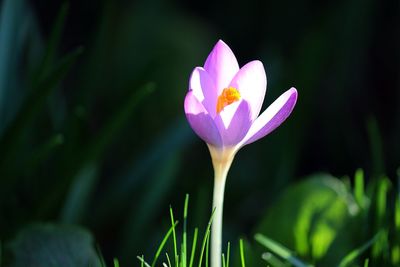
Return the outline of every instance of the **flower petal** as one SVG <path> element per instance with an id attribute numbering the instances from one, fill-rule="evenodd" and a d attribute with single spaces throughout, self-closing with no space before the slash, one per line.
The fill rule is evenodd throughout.
<path id="1" fill-rule="evenodd" d="M 212 118 L 207 111 L 194 94 L 191 89 L 186 95 L 184 105 L 185 113 L 190 125 L 197 135 L 207 143 L 217 147 L 222 146 L 222 140 L 217 127 L 214 122 Z"/>
<path id="2" fill-rule="evenodd" d="M 266 75 L 263 65 L 260 61 L 256 60 L 248 63 L 240 69 L 231 82 L 230 86 L 235 87 L 240 93 L 242 98 L 249 102 L 251 108 L 252 114 L 252 120 L 255 120 L 259 114 L 261 109 L 266 91 L 267 82 Z"/>
<path id="3" fill-rule="evenodd" d="M 197 99 L 201 102 L 213 119 L 216 114 L 216 103 L 218 96 L 218 94 L 215 88 L 214 82 L 208 73 L 201 67 L 196 67 L 193 71 L 191 75 L 189 83 L 189 87 L 193 92 Z"/>
<path id="4" fill-rule="evenodd" d="M 229 46 L 221 40 L 219 40 L 209 55 L 205 63 L 204 68 L 210 75 L 214 80 L 218 95 L 221 93 L 224 88 L 228 87 L 231 81 L 239 69 L 239 66 L 236 58 Z"/>
<path id="5" fill-rule="evenodd" d="M 225 107 L 215 118 L 215 123 L 220 133 L 224 146 L 234 146 L 240 143 L 240 142 L 246 135 L 250 127 L 252 122 L 251 117 L 250 107 L 248 102 L 244 100 L 233 103 Z"/>
<path id="6" fill-rule="evenodd" d="M 296 103 L 297 99 L 297 90 L 293 87 L 284 93 L 277 99 L 256 119 L 243 140 L 241 145 L 246 145 L 251 143 L 265 136 L 270 133 L 286 120 L 292 111 Z"/>

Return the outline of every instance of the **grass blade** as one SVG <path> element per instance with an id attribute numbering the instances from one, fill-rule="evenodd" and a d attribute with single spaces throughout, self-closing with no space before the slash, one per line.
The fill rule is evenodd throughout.
<path id="1" fill-rule="evenodd" d="M 11 122 L 9 126 L 5 131 L 0 141 L 0 150 L 3 155 L 7 155 L 7 157 L 2 157 L 0 164 L 1 170 L 4 170 L 14 159 L 18 151 L 18 149 L 26 133 L 24 130 L 33 120 L 36 116 L 43 108 L 46 102 L 47 97 L 66 74 L 79 56 L 84 50 L 80 47 L 71 52 L 62 58 L 55 68 L 35 86 L 29 96 L 25 100 L 13 121 Z"/>
<path id="2" fill-rule="evenodd" d="M 202 261 L 203 256 L 207 241 L 209 239 L 210 233 L 210 229 L 214 215 L 215 209 L 214 209 L 211 216 L 207 226 L 205 234 L 203 239 L 202 246 L 200 254 L 199 263 L 198 267 L 201 267 Z"/>
<path id="3" fill-rule="evenodd" d="M 387 213 L 386 209 L 387 205 L 387 195 L 391 185 L 391 183 L 389 179 L 385 177 L 378 179 L 378 185 L 376 199 L 376 205 L 377 227 L 383 226 L 382 225 L 384 220 Z"/>
<path id="4" fill-rule="evenodd" d="M 174 254 L 175 262 L 175 266 L 178 267 L 179 264 L 178 259 L 177 245 L 177 241 L 175 227 L 172 228 L 173 238 Z M 170 215 L 171 223 L 173 226 L 175 221 L 174 219 L 172 207 L 170 205 Z"/>
<path id="5" fill-rule="evenodd" d="M 124 103 L 121 104 L 121 108 L 119 109 L 108 119 L 103 128 L 96 137 L 90 144 L 89 142 L 88 148 L 80 162 L 97 161 L 104 153 L 107 147 L 123 127 L 125 125 L 129 122 L 131 117 L 134 113 L 133 112 L 142 100 L 154 91 L 155 87 L 154 83 L 148 83 L 143 86 L 137 90 L 133 91 L 127 98 Z"/>
<path id="6" fill-rule="evenodd" d="M 58 48 L 60 43 L 62 32 L 64 28 L 65 23 L 69 8 L 69 2 L 64 2 L 61 7 L 56 19 L 53 25 L 47 45 L 46 49 L 46 53 L 43 59 L 37 78 L 38 79 L 48 74 L 54 62 L 56 55 L 57 48 Z"/>
<path id="7" fill-rule="evenodd" d="M 267 252 L 266 252 L 261 255 L 261 258 L 269 264 L 268 266 L 270 265 L 276 267 L 287 267 L 280 259 L 271 253 Z"/>
<path id="8" fill-rule="evenodd" d="M 230 242 L 228 242 L 227 249 L 227 254 L 226 263 L 226 267 L 229 267 L 230 253 Z"/>
<path id="9" fill-rule="evenodd" d="M 182 266 L 186 267 L 187 265 L 187 220 L 188 208 L 189 196 L 190 195 L 186 194 L 184 206 L 183 223 L 183 242 L 181 250 L 181 262 Z"/>
<path id="10" fill-rule="evenodd" d="M 77 223 L 81 222 L 88 206 L 92 192 L 97 181 L 98 175 L 98 166 L 94 164 L 89 164 L 84 169 L 83 167 L 73 180 L 68 195 L 66 196 L 65 203 L 61 212 L 61 218 L 62 222 L 67 223 Z"/>
<path id="11" fill-rule="evenodd" d="M 166 253 L 166 256 L 168 264 L 169 267 L 172 267 L 170 259 L 168 253 Z"/>
<path id="12" fill-rule="evenodd" d="M 17 67 L 15 56 L 21 53 L 19 48 L 18 37 L 21 33 L 21 26 L 27 21 L 21 21 L 21 18 L 26 17 L 21 13 L 24 9 L 24 1 L 20 0 L 5 0 L 1 2 L 0 15 L 0 81 L 0 118 L 3 124 L 5 117 L 4 115 L 5 107 L 6 90 L 13 85 L 10 81 L 10 76 L 17 76 L 15 74 Z M 4 126 L 0 124 L 0 134 L 2 131 Z M 17 77 L 13 78 L 17 80 Z"/>
<path id="13" fill-rule="evenodd" d="M 294 255 L 295 254 L 282 245 L 263 235 L 259 233 L 255 235 L 256 242 L 257 241 L 272 252 L 289 262 L 296 267 L 307 267 L 312 266 L 312 265 L 304 263 Z"/>
<path id="14" fill-rule="evenodd" d="M 196 249 L 197 240 L 198 232 L 198 228 L 195 228 L 194 233 L 192 245 L 191 255 L 190 260 L 189 267 L 192 267 L 193 265 L 194 257 Z"/>
<path id="15" fill-rule="evenodd" d="M 56 134 L 44 143 L 39 146 L 40 147 L 35 148 L 33 152 L 28 156 L 28 159 L 25 165 L 26 167 L 23 168 L 26 174 L 29 174 L 33 172 L 41 163 L 45 162 L 45 160 L 49 158 L 55 150 L 57 148 L 64 143 L 64 136 L 61 134 Z"/>
<path id="16" fill-rule="evenodd" d="M 148 176 L 146 182 L 151 186 L 151 190 L 144 194 L 138 197 L 137 203 L 141 204 L 132 205 L 126 213 L 128 214 L 128 218 L 121 231 L 122 237 L 120 257 L 129 258 L 132 250 L 142 249 L 137 246 L 144 237 L 142 233 L 146 232 L 153 219 L 154 214 L 160 209 L 166 195 L 174 184 L 174 181 L 177 177 L 176 173 L 179 169 L 181 161 L 180 155 L 176 153 L 171 153 L 167 159 L 159 163 L 156 171 Z"/>
<path id="17" fill-rule="evenodd" d="M 365 197 L 364 190 L 364 173 L 362 169 L 358 169 L 355 174 L 354 191 L 354 192 L 355 199 L 360 208 L 364 208 Z"/>
<path id="18" fill-rule="evenodd" d="M 144 256 L 142 255 L 143 256 L 138 256 L 136 257 L 140 260 L 138 261 L 141 261 L 141 266 L 144 267 L 144 266 L 147 267 L 152 267 L 144 260 Z"/>
<path id="19" fill-rule="evenodd" d="M 118 259 L 114 258 L 113 263 L 114 263 L 114 267 L 120 267 Z"/>
<path id="20" fill-rule="evenodd" d="M 246 267 L 245 262 L 244 254 L 244 250 L 243 239 L 240 239 L 239 242 L 240 251 L 241 265 L 242 267 Z"/>
<path id="21" fill-rule="evenodd" d="M 65 188 L 69 188 L 71 177 L 77 177 L 77 173 L 88 164 L 95 162 L 102 156 L 107 147 L 111 142 L 111 141 L 123 126 L 129 121 L 130 117 L 137 106 L 143 99 L 146 96 L 154 90 L 154 86 L 152 83 L 148 83 L 138 90 L 133 92 L 127 99 L 125 103 L 121 105 L 121 108 L 114 113 L 93 141 L 88 144 L 87 149 L 80 154 L 80 158 L 75 161 L 76 165 L 69 167 L 60 180 L 43 202 L 41 209 L 37 215 L 41 217 L 48 213 L 56 204 L 60 202 L 60 198 L 64 195 Z"/>
<path id="22" fill-rule="evenodd" d="M 160 254 L 165 245 L 171 234 L 174 230 L 178 222 L 176 221 L 169 229 L 168 231 L 164 237 L 155 255 L 152 263 L 151 266 L 154 267 L 156 264 Z"/>
<path id="23" fill-rule="evenodd" d="M 209 265 L 209 242 L 210 238 L 208 238 L 206 244 L 206 249 L 205 254 L 206 252 L 205 259 L 205 267 L 208 267 Z"/>
<path id="24" fill-rule="evenodd" d="M 378 232 L 374 237 L 358 248 L 355 249 L 346 255 L 341 261 L 338 266 L 339 267 L 343 267 L 350 266 L 351 263 L 375 243 L 378 239 L 382 233 L 383 232 Z"/>
<path id="25" fill-rule="evenodd" d="M 104 257 L 102 253 L 99 245 L 97 243 L 96 248 L 97 255 L 98 257 L 102 267 L 106 267 L 106 265 Z"/>

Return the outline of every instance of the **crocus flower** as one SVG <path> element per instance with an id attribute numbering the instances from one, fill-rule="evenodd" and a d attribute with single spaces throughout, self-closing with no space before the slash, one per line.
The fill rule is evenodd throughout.
<path id="1" fill-rule="evenodd" d="M 280 125 L 289 116 L 295 105 L 297 98 L 297 90 L 292 88 L 285 92 L 277 99 L 259 116 L 266 91 L 267 80 L 263 64 L 257 60 L 252 61 L 240 68 L 235 56 L 227 44 L 219 40 L 207 58 L 203 67 L 196 67 L 192 72 L 189 83 L 189 90 L 186 95 L 184 105 L 187 120 L 196 134 L 207 143 L 212 157 L 215 177 L 214 184 L 214 205 L 215 211 L 212 228 L 211 245 L 211 267 L 220 267 L 221 263 L 222 205 L 226 177 L 234 156 L 241 147 L 256 141 L 270 133 Z"/>
<path id="2" fill-rule="evenodd" d="M 186 116 L 193 130 L 202 139 L 214 150 L 234 150 L 235 152 L 244 146 L 258 140 L 271 132 L 276 128 L 289 116 L 295 105 L 297 98 L 297 92 L 294 87 L 284 93 L 259 116 L 266 91 L 267 80 L 263 64 L 257 60 L 252 61 L 240 68 L 235 56 L 227 44 L 219 40 L 209 55 L 203 67 L 196 67 L 191 74 L 189 85 L 189 90 L 186 96 L 184 105 Z"/>

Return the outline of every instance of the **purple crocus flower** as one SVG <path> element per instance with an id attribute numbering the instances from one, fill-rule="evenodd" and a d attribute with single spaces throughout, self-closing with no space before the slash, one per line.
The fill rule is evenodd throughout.
<path id="1" fill-rule="evenodd" d="M 184 109 L 189 123 L 198 136 L 206 142 L 209 148 L 214 168 L 214 185 L 213 202 L 214 214 L 211 232 L 211 267 L 221 267 L 221 253 L 223 202 L 224 190 L 227 174 L 236 153 L 243 146 L 254 142 L 270 133 L 286 120 L 295 106 L 297 98 L 297 90 L 293 87 L 284 93 L 277 99 L 259 116 L 266 91 L 267 84 L 265 71 L 262 63 L 258 60 L 252 61 L 240 68 L 235 56 L 231 50 L 224 42 L 219 40 L 209 55 L 203 67 L 197 67 L 193 70 L 189 84 L 189 90 L 185 98 Z"/>
<path id="2" fill-rule="evenodd" d="M 227 149 L 236 151 L 245 145 L 249 144 L 267 135 L 280 125 L 290 114 L 294 107 L 297 99 L 297 92 L 294 87 L 284 93 L 259 116 L 266 91 L 267 80 L 263 64 L 257 60 L 252 61 L 240 68 L 233 52 L 223 41 L 219 40 L 209 55 L 203 67 L 196 67 L 191 74 L 189 85 L 189 90 L 186 96 L 184 105 L 186 116 L 192 128 L 200 138 L 204 140 L 212 149 L 220 150 Z"/>

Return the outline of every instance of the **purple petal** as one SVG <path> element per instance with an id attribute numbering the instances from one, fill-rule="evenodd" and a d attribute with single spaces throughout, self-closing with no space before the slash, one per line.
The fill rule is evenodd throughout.
<path id="1" fill-rule="evenodd" d="M 209 55 L 205 63 L 204 68 L 210 75 L 213 79 L 215 83 L 215 86 L 219 95 L 224 88 L 228 87 L 231 81 L 235 75 L 239 70 L 239 66 L 235 56 L 229 46 L 221 40 L 219 40 Z"/>
<path id="2" fill-rule="evenodd" d="M 265 136 L 271 132 L 275 129 L 282 123 L 285 121 L 292 111 L 296 103 L 297 99 L 297 90 L 293 87 L 285 92 L 268 107 L 254 122 L 243 141 L 243 145 L 246 145 L 256 141 L 261 138 Z"/>
<path id="3" fill-rule="evenodd" d="M 214 82 L 208 73 L 201 67 L 196 67 L 193 71 L 190 78 L 189 85 L 190 89 L 194 91 L 193 92 L 196 97 L 203 105 L 210 115 L 214 118 L 216 114 L 216 105 L 218 94 L 215 88 Z"/>
<path id="4" fill-rule="evenodd" d="M 231 82 L 231 86 L 235 87 L 240 93 L 242 98 L 249 102 L 251 108 L 252 114 L 252 120 L 255 120 L 259 114 L 261 109 L 266 91 L 267 82 L 266 75 L 263 65 L 260 61 L 256 60 L 248 63 L 240 69 Z"/>
<path id="5" fill-rule="evenodd" d="M 225 107 L 215 118 L 215 123 L 221 135 L 224 146 L 234 146 L 240 143 L 240 142 L 246 135 L 252 123 L 251 116 L 250 107 L 247 101 L 243 100 L 234 103 Z"/>
<path id="6" fill-rule="evenodd" d="M 189 123 L 197 135 L 207 143 L 212 145 L 218 147 L 222 146 L 222 140 L 217 127 L 214 122 L 212 118 L 208 113 L 204 107 L 196 97 L 191 89 L 187 94 L 185 98 L 184 107 L 186 116 Z"/>

